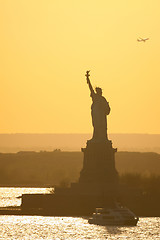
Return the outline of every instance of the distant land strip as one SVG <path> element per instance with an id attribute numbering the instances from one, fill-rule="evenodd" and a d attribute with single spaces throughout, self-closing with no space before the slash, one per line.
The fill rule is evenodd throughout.
<path id="1" fill-rule="evenodd" d="M 86 146 L 87 140 L 91 139 L 91 134 L 34 134 L 16 133 L 14 134 L 0 134 L 0 152 L 5 153 L 9 153 L 9 152 L 13 153 L 21 151 L 52 151 L 56 149 L 60 149 L 63 151 L 81 151 L 81 148 Z M 113 134 L 109 134 L 109 139 L 112 140 L 113 147 L 118 148 L 118 151 L 132 151 L 149 152 L 153 152 L 160 153 L 160 134 L 121 134 L 117 133 L 117 134 L 111 133 Z"/>

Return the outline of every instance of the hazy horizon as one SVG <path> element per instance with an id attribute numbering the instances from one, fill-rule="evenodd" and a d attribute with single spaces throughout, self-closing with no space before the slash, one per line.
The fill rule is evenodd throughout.
<path id="1" fill-rule="evenodd" d="M 0 134 L 0 152 L 7 152 L 30 151 L 52 151 L 56 149 L 60 149 L 63 151 L 81 151 L 81 148 L 86 146 L 86 141 L 92 138 L 92 134 L 81 134 L 79 133 L 75 134 L 74 133 L 68 134 L 64 133 L 59 134 L 55 133 L 27 133 L 29 134 L 23 133 L 15 133 L 10 134 Z M 118 151 L 132 151 L 151 152 L 155 152 L 160 153 L 160 134 L 132 134 L 126 133 L 128 134 L 117 133 L 119 134 L 113 133 L 109 133 L 109 139 L 112 141 L 113 147 L 118 148 Z"/>

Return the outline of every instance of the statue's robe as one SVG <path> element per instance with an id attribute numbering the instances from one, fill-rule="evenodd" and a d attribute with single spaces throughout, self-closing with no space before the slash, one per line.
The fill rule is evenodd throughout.
<path id="1" fill-rule="evenodd" d="M 106 114 L 107 116 L 110 112 L 110 109 L 109 104 L 104 97 L 94 92 L 92 92 L 91 96 L 93 102 L 91 108 L 92 122 L 94 130 L 93 133 L 93 140 L 102 141 L 107 139 L 107 121 Z"/>

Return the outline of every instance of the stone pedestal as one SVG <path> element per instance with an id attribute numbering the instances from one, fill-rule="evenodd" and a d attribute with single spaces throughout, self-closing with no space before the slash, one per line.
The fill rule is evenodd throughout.
<path id="1" fill-rule="evenodd" d="M 74 195 L 80 195 L 96 197 L 100 196 L 102 200 L 104 197 L 113 201 L 117 197 L 118 179 L 118 174 L 115 167 L 115 153 L 117 150 L 112 147 L 112 142 L 108 140 L 102 141 L 103 142 L 98 141 L 88 140 L 86 148 L 81 148 L 84 155 L 83 167 L 80 173 L 80 177 L 78 183 L 71 183 L 71 188 L 67 189 L 65 194 Z M 56 188 L 55 193 L 59 194 L 63 194 L 65 190 L 64 189 Z"/>
<path id="2" fill-rule="evenodd" d="M 88 140 L 86 148 L 81 149 L 83 150 L 84 156 L 83 168 L 80 173 L 79 183 L 87 185 L 90 184 L 106 185 L 110 185 L 117 184 L 118 180 L 118 174 L 115 168 L 115 153 L 117 150 L 112 147 L 112 142 L 108 140 L 101 142 L 97 142 L 92 140 Z"/>

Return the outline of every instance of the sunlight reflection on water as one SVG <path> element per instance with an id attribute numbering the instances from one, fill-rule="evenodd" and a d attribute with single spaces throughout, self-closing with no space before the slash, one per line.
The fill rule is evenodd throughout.
<path id="1" fill-rule="evenodd" d="M 108 227 L 92 225 L 88 224 L 87 218 L 60 217 L 50 217 L 28 216 L 0 216 L 0 229 L 1 235 L 0 239 L 16 239 L 20 240 L 29 239 L 112 239 L 144 239 L 151 240 L 160 239 L 159 229 L 160 225 L 160 218 L 141 218 L 136 227 Z"/>
<path id="2" fill-rule="evenodd" d="M 21 198 L 16 198 L 22 195 L 22 193 L 24 194 L 31 193 L 29 194 L 36 193 L 49 193 L 51 189 L 52 188 L 16 188 L 7 187 L 5 188 L 0 188 L 0 207 L 13 206 L 20 206 L 21 204 Z"/>
<path id="3" fill-rule="evenodd" d="M 0 239 L 7 240 L 15 239 L 22 240 L 26 240 L 55 239 L 59 240 L 70 239 L 93 239 L 108 239 L 115 240 L 119 239 L 122 240 L 127 239 L 140 240 L 144 239 L 151 240 L 155 240 L 160 239 L 160 235 L 159 231 L 160 227 L 160 218 L 140 218 L 140 219 L 136 227 L 118 227 L 102 226 L 92 225 L 88 224 L 88 218 L 64 217 L 52 217 L 30 216 L 0 216 Z M 21 199 L 17 199 L 17 197 L 22 195 L 22 193 L 49 193 L 51 189 L 49 188 L 0 188 L 0 206 L 19 206 L 21 203 Z"/>

